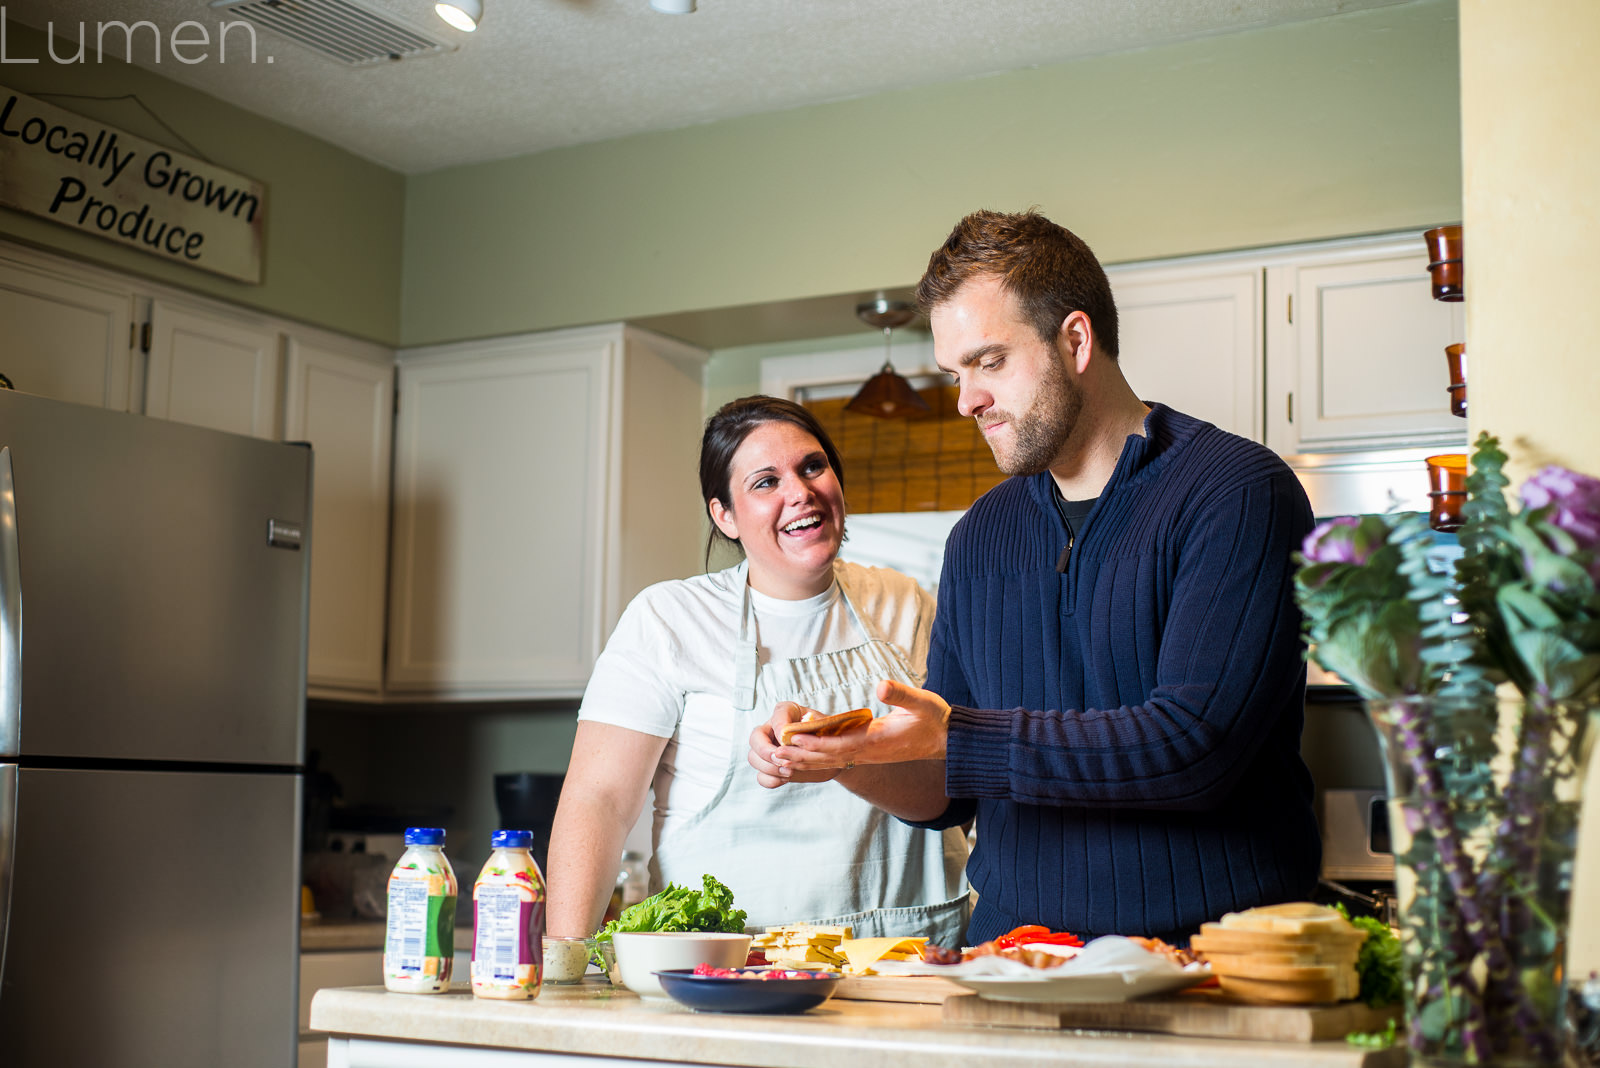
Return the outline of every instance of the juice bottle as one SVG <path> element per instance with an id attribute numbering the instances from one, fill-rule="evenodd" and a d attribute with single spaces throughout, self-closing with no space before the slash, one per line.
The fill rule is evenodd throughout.
<path id="1" fill-rule="evenodd" d="M 385 987 L 399 993 L 437 993 L 449 990 L 453 961 L 454 920 L 458 893 L 457 879 L 443 851 L 445 831 L 440 828 L 408 828 L 405 833 L 406 849 L 389 878 L 387 928 L 384 958 Z"/>
<path id="2" fill-rule="evenodd" d="M 530 852 L 533 836 L 529 831 L 500 830 L 491 835 L 492 852 L 473 888 L 475 931 L 471 973 L 473 992 L 478 997 L 510 1000 L 535 998 L 540 991 L 543 975 L 543 939 L 546 899 L 544 878 Z"/>

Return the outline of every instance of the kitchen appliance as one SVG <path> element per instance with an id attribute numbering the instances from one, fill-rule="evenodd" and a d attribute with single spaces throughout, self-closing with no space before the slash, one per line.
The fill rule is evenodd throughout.
<path id="1" fill-rule="evenodd" d="M 0 1064 L 287 1068 L 296 1058 L 300 857 L 311 450 L 12 392 L 0 392 Z"/>
<path id="2" fill-rule="evenodd" d="M 498 773 L 494 775 L 493 787 L 500 828 L 531 830 L 534 834 L 532 854 L 541 871 L 548 874 L 548 849 L 553 820 L 564 781 L 564 774 L 519 773 Z"/>

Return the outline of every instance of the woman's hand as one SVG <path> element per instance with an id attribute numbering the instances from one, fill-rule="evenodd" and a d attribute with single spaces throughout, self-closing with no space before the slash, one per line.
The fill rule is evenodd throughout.
<path id="1" fill-rule="evenodd" d="M 877 698 L 895 709 L 867 725 L 832 736 L 796 735 L 786 747 L 776 745 L 775 727 L 802 717 L 798 714 L 777 719 L 784 705 L 775 710 L 774 721 L 763 727 L 771 751 L 762 751 L 763 761 L 775 770 L 776 776 L 787 781 L 815 781 L 814 774 L 827 769 L 850 770 L 860 765 L 944 759 L 950 706 L 938 694 L 886 679 L 877 685 Z"/>
<path id="2" fill-rule="evenodd" d="M 757 774 L 758 781 L 763 787 L 774 789 L 790 782 L 829 782 L 839 774 L 839 770 L 817 769 L 798 772 L 775 762 L 773 756 L 780 747 L 777 738 L 778 729 L 795 721 L 817 717 L 820 713 L 794 702 L 785 701 L 777 704 L 769 721 L 753 730 L 750 736 L 750 749 L 747 760 Z"/>

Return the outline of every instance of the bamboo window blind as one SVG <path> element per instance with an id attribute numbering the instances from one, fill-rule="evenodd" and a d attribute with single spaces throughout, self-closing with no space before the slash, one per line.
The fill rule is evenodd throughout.
<path id="1" fill-rule="evenodd" d="M 992 453 L 973 419 L 959 415 L 956 406 L 958 391 L 955 385 L 937 384 L 916 391 L 930 404 L 931 413 L 908 419 L 884 419 L 845 411 L 848 396 L 800 402 L 817 417 L 838 448 L 845 471 L 844 488 L 848 509 L 854 513 L 964 510 L 983 493 L 1005 479 L 994 463 Z"/>

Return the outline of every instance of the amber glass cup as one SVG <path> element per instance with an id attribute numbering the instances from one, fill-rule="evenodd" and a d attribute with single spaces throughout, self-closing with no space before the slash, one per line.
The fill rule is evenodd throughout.
<path id="1" fill-rule="evenodd" d="M 1423 236 L 1428 248 L 1430 262 L 1427 266 L 1431 274 L 1434 300 L 1457 302 L 1464 300 L 1464 245 L 1463 228 L 1457 225 L 1439 227 L 1426 231 Z"/>
<path id="2" fill-rule="evenodd" d="M 1463 454 L 1442 454 L 1426 458 L 1430 487 L 1430 528 L 1439 531 L 1454 531 L 1463 524 L 1466 493 L 1467 456 Z"/>
<path id="3" fill-rule="evenodd" d="M 1450 374 L 1450 384 L 1448 388 L 1451 399 L 1451 414 L 1462 417 L 1466 417 L 1466 359 L 1464 342 L 1447 346 L 1445 350 Z"/>

